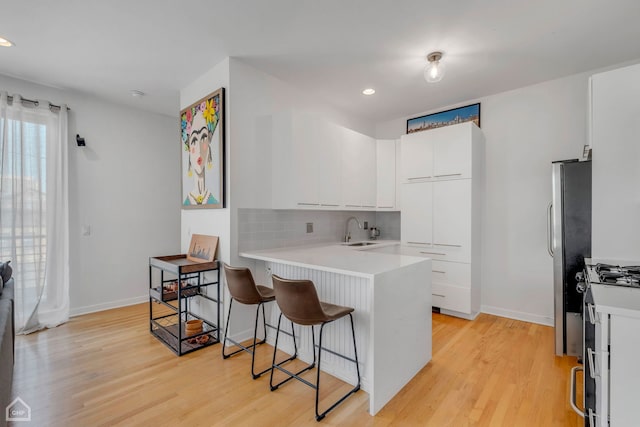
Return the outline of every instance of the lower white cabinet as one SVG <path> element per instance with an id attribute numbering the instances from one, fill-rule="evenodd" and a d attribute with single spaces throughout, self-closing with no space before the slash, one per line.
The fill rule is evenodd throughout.
<path id="1" fill-rule="evenodd" d="M 609 357 L 602 357 L 599 363 L 604 364 L 609 360 L 609 426 L 624 426 L 639 425 L 637 408 L 638 404 L 638 384 L 640 380 L 640 365 L 638 361 L 638 353 L 640 349 L 638 334 L 640 330 L 640 319 L 615 315 L 610 315 L 610 336 Z M 597 425 L 607 425 L 601 422 Z"/>
<path id="2" fill-rule="evenodd" d="M 442 310 L 449 310 L 461 313 L 471 314 L 471 303 L 470 288 L 460 287 L 432 282 L 432 305 L 438 307 Z"/>

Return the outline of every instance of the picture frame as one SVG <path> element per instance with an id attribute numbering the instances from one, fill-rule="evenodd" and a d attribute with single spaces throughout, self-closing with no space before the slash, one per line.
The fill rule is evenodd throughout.
<path id="1" fill-rule="evenodd" d="M 225 185 L 226 175 L 225 152 L 225 88 L 220 88 L 180 111 L 181 180 L 182 180 L 181 203 L 182 209 L 197 209 L 202 208 L 217 209 L 226 208 Z"/>
<path id="2" fill-rule="evenodd" d="M 198 263 L 212 262 L 216 258 L 217 252 L 218 240 L 219 240 L 218 236 L 212 236 L 206 235 L 194 234 L 192 235 L 187 255 L 187 260 Z"/>
<path id="3" fill-rule="evenodd" d="M 478 127 L 480 127 L 480 119 L 481 103 L 476 103 L 468 105 L 418 117 L 407 120 L 407 124 L 406 133 L 408 134 L 432 129 L 471 121 L 475 122 Z"/>

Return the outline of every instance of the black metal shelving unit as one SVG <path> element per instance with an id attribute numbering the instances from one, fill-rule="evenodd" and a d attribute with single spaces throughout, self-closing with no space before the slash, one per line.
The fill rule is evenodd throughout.
<path id="1" fill-rule="evenodd" d="M 150 332 L 173 351 L 176 355 L 180 356 L 220 342 L 220 276 L 218 261 L 199 263 L 188 260 L 185 254 L 168 256 L 154 257 L 149 258 L 149 296 Z M 215 322 L 195 313 L 191 310 L 194 296 L 214 303 L 216 318 Z M 202 319 L 203 327 L 201 332 L 193 335 L 187 336 L 185 328 L 186 321 L 195 319 Z M 176 283 L 176 290 L 168 289 L 166 285 Z M 211 295 L 210 288 L 215 286 L 215 295 Z"/>

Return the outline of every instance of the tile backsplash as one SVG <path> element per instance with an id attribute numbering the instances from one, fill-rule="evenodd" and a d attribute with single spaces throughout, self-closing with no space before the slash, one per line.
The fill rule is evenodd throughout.
<path id="1" fill-rule="evenodd" d="M 242 208 L 238 211 L 238 250 L 243 251 L 303 245 L 330 242 L 341 242 L 344 236 L 346 220 L 354 215 L 362 225 L 367 220 L 369 227 L 379 227 L 381 231 L 380 239 L 387 239 L 400 240 L 400 212 L 326 211 L 257 209 Z M 353 241 L 368 239 L 368 230 L 358 229 L 355 221 L 351 221 L 349 229 Z M 313 233 L 307 233 L 307 223 L 313 223 Z"/>

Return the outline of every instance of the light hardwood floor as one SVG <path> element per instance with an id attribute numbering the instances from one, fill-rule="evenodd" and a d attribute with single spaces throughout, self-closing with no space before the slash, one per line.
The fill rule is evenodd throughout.
<path id="1" fill-rule="evenodd" d="M 17 339 L 13 395 L 19 396 L 31 406 L 33 426 L 173 425 L 204 426 L 220 425 L 245 426 L 286 426 L 317 425 L 313 416 L 314 391 L 302 383 L 292 381 L 273 393 L 268 390 L 269 376 L 252 381 L 250 374 L 250 355 L 244 354 L 223 361 L 218 345 L 178 358 L 148 332 L 148 304 L 142 304 L 74 318 L 65 325 Z M 433 360 L 389 403 L 374 417 L 369 416 L 367 394 L 360 391 L 330 413 L 319 425 L 399 426 L 578 426 L 584 423 L 568 406 L 570 368 L 576 363 L 575 358 L 553 356 L 553 328 L 482 314 L 473 322 L 442 315 L 433 314 Z M 264 344 L 258 354 L 258 367 L 270 363 L 272 347 Z M 340 382 L 323 375 L 324 387 L 339 389 Z M 327 401 L 337 393 L 326 393 Z"/>

